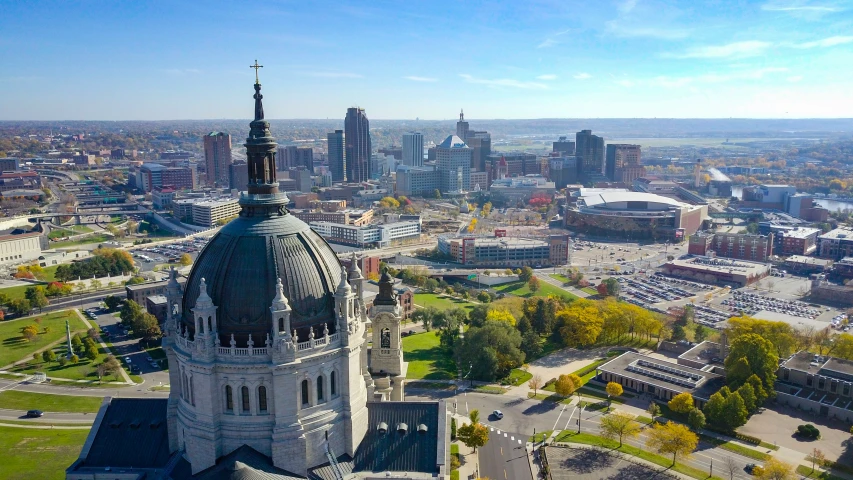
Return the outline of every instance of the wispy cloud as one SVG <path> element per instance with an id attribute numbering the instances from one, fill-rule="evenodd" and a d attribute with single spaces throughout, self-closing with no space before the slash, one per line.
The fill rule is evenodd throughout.
<path id="1" fill-rule="evenodd" d="M 694 47 L 680 54 L 664 54 L 665 57 L 670 57 L 686 59 L 691 58 L 738 58 L 754 56 L 762 54 L 774 44 L 764 41 L 741 41 L 723 45 Z"/>
<path id="2" fill-rule="evenodd" d="M 605 23 L 605 32 L 609 35 L 624 38 L 642 37 L 666 40 L 676 40 L 686 38 L 690 33 L 690 29 L 684 26 L 686 22 L 681 18 L 683 12 L 678 8 L 672 5 L 662 5 L 655 1 L 646 0 L 641 3 L 637 0 L 621 0 L 616 5 L 616 17 Z"/>
<path id="3" fill-rule="evenodd" d="M 592 78 L 592 74 L 591 76 L 590 74 L 585 72 L 583 72 L 573 75 L 573 78 L 577 80 L 584 80 Z"/>
<path id="4" fill-rule="evenodd" d="M 813 48 L 826 48 L 849 43 L 853 42 L 853 36 L 834 36 L 819 40 L 790 45 L 796 48 L 806 49 Z"/>
<path id="5" fill-rule="evenodd" d="M 486 85 L 496 87 L 506 87 L 522 89 L 548 89 L 548 86 L 542 83 L 526 81 L 521 81 L 513 79 L 490 79 L 478 78 L 468 74 L 460 74 L 459 76 L 469 83 Z"/>
<path id="6" fill-rule="evenodd" d="M 761 9 L 766 11 L 787 12 L 806 12 L 829 13 L 837 12 L 843 10 L 842 8 L 832 5 L 814 5 L 803 2 L 790 2 L 786 3 L 770 2 L 761 6 Z"/>
<path id="7" fill-rule="evenodd" d="M 310 71 L 308 72 L 302 72 L 306 75 L 314 77 L 327 78 L 364 78 L 363 75 L 349 72 L 338 72 Z"/>
<path id="8" fill-rule="evenodd" d="M 436 78 L 425 77 L 417 76 L 404 76 L 403 79 L 405 79 L 417 82 L 436 82 L 439 80 Z"/>
<path id="9" fill-rule="evenodd" d="M 558 39 L 559 37 L 564 35 L 570 32 L 572 30 L 567 30 L 561 31 L 554 34 L 542 42 L 536 47 L 537 49 L 542 48 L 547 48 L 552 47 L 560 43 Z"/>
<path id="10" fill-rule="evenodd" d="M 668 76 L 659 76 L 648 79 L 638 80 L 638 83 L 651 86 L 667 88 L 678 88 L 696 84 L 710 84 L 723 83 L 737 81 L 748 81 L 761 80 L 776 74 L 781 74 L 789 72 L 789 69 L 785 67 L 766 67 L 757 69 L 735 71 L 724 73 L 710 73 L 701 75 L 672 77 Z"/>
<path id="11" fill-rule="evenodd" d="M 557 75 L 553 74 L 544 74 L 536 77 L 538 80 L 549 81 L 555 80 L 558 78 Z"/>
<path id="12" fill-rule="evenodd" d="M 685 38 L 691 34 L 689 30 L 679 28 L 659 27 L 632 27 L 616 21 L 611 21 L 606 24 L 608 33 L 620 37 L 644 37 L 655 38 L 665 40 L 677 40 Z"/>
<path id="13" fill-rule="evenodd" d="M 637 0 L 625 0 L 617 5 L 617 9 L 620 14 L 627 14 L 631 12 L 635 8 L 637 4 Z"/>

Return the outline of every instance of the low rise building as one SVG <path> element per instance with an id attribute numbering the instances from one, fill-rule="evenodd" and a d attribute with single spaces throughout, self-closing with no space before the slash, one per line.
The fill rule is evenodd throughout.
<path id="1" fill-rule="evenodd" d="M 853 256 L 853 229 L 846 227 L 840 227 L 818 236 L 817 241 L 817 255 L 821 257 L 836 260 L 846 257 Z"/>
<path id="2" fill-rule="evenodd" d="M 170 209 L 173 201 L 175 197 L 176 191 L 173 187 L 155 187 L 152 191 L 152 204 L 155 209 Z"/>
<path id="3" fill-rule="evenodd" d="M 795 227 L 781 233 L 782 237 L 781 242 L 781 255 L 812 255 L 817 249 L 817 238 L 821 231 L 819 228 Z"/>
<path id="4" fill-rule="evenodd" d="M 776 399 L 778 403 L 809 412 L 820 417 L 833 419 L 849 423 L 853 421 L 853 362 L 841 359 L 813 354 L 807 351 L 800 351 L 783 361 L 777 372 Z"/>
<path id="5" fill-rule="evenodd" d="M 823 273 L 828 271 L 833 262 L 831 260 L 799 255 L 793 255 L 786 258 L 784 263 L 786 270 L 790 273 L 804 274 Z"/>
<path id="6" fill-rule="evenodd" d="M 151 296 L 165 296 L 166 292 L 167 280 L 163 280 L 161 281 L 149 282 L 132 285 L 128 285 L 125 287 L 127 300 L 131 300 L 140 305 L 141 306 L 147 306 L 146 299 Z M 184 284 L 186 280 L 185 278 L 179 276 L 178 279 L 179 283 Z"/>
<path id="7" fill-rule="evenodd" d="M 318 221 L 310 223 L 311 228 L 329 242 L 347 244 L 361 247 L 370 246 L 386 246 L 398 242 L 419 239 L 421 234 L 421 221 L 408 221 L 377 225 L 361 226 L 350 225 Z"/>
<path id="8" fill-rule="evenodd" d="M 38 259 L 42 252 L 43 245 L 40 232 L 30 232 L 28 233 L 0 235 L 0 265 L 8 265 L 25 263 L 34 260 Z"/>
<path id="9" fill-rule="evenodd" d="M 713 233 L 707 232 L 698 232 L 689 238 L 688 253 L 695 255 L 706 256 L 714 255 L 720 257 L 745 260 L 757 262 L 767 262 L 772 254 L 773 242 L 773 235 L 757 235 L 722 232 Z"/>
<path id="10" fill-rule="evenodd" d="M 694 280 L 704 283 L 730 285 L 737 287 L 747 286 L 768 276 L 771 269 L 770 265 L 742 260 L 733 260 L 700 256 L 686 259 L 674 259 L 663 265 L 662 270 L 667 275 Z"/>
<path id="11" fill-rule="evenodd" d="M 853 278 L 853 257 L 845 257 L 840 260 L 834 263 L 832 268 L 834 274 L 842 278 Z"/>
<path id="12" fill-rule="evenodd" d="M 567 249 L 569 243 L 568 236 L 561 235 L 545 238 L 500 237 L 466 235 L 439 236 L 438 245 L 439 251 L 454 258 L 456 262 L 465 265 L 499 267 L 544 266 L 565 265 L 568 257 Z"/>
<path id="13" fill-rule="evenodd" d="M 192 205 L 192 223 L 197 225 L 211 227 L 216 226 L 218 221 L 233 217 L 239 214 L 240 210 L 240 206 L 237 199 L 230 199 L 212 200 L 197 202 Z"/>
<path id="14" fill-rule="evenodd" d="M 555 193 L 555 183 L 547 180 L 547 178 L 538 174 L 532 174 L 522 177 L 517 177 L 498 179 L 493 181 L 489 188 L 490 192 L 492 196 L 511 203 L 520 202 L 525 202 L 537 194 L 552 197 Z"/>
<path id="15" fill-rule="evenodd" d="M 809 298 L 813 301 L 836 305 L 840 305 L 849 307 L 853 305 L 853 285 L 841 285 L 830 283 L 825 274 L 816 274 L 812 276 L 809 294 Z"/>
<path id="16" fill-rule="evenodd" d="M 690 393 L 693 397 L 695 407 L 702 409 L 712 394 L 717 392 L 724 384 L 724 375 L 714 372 L 715 368 L 707 369 L 699 369 L 634 352 L 627 352 L 599 366 L 596 370 L 595 380 L 603 383 L 614 382 L 622 385 L 625 390 L 648 395 L 665 403 L 681 393 Z"/>
<path id="17" fill-rule="evenodd" d="M 145 306 L 147 312 L 153 315 L 161 324 L 165 322 L 167 317 L 168 305 L 167 298 L 163 295 L 151 295 L 146 298 L 144 306 Z"/>

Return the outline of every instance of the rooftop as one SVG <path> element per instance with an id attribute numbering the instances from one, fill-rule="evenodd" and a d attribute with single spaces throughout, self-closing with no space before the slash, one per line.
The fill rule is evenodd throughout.
<path id="1" fill-rule="evenodd" d="M 821 356 L 805 351 L 801 351 L 794 354 L 782 363 L 782 367 L 788 368 L 788 369 L 814 373 L 847 381 L 853 381 L 853 361 L 845 360 L 832 357 Z"/>
<path id="2" fill-rule="evenodd" d="M 763 263 L 753 262 L 742 260 L 735 260 L 700 256 L 686 259 L 677 259 L 667 262 L 667 264 L 688 268 L 705 270 L 710 272 L 727 273 L 733 272 L 747 274 L 753 274 L 760 273 L 770 268 Z"/>
<path id="3" fill-rule="evenodd" d="M 609 204 L 628 202 L 644 202 L 668 205 L 674 208 L 679 208 L 683 207 L 687 208 L 691 207 L 690 205 L 667 197 L 650 193 L 640 192 L 621 192 L 608 189 L 606 191 L 582 197 L 582 199 L 587 207 L 605 207 Z"/>
<path id="4" fill-rule="evenodd" d="M 819 238 L 823 240 L 838 239 L 849 239 L 853 240 L 853 229 L 849 228 L 837 228 L 819 236 Z"/>
<path id="5" fill-rule="evenodd" d="M 598 370 L 612 373 L 625 377 L 634 379 L 666 390 L 682 392 L 689 392 L 695 397 L 707 399 L 721 387 L 724 377 L 718 374 L 697 369 L 633 352 L 627 352 L 598 367 Z"/>
<path id="6" fill-rule="evenodd" d="M 811 265 L 822 266 L 826 267 L 832 264 L 833 262 L 832 260 L 798 255 L 793 255 L 786 258 L 786 263 L 794 263 L 806 265 Z"/>
<path id="7" fill-rule="evenodd" d="M 715 359 L 719 360 L 723 358 L 722 351 L 722 345 L 718 343 L 709 341 L 706 340 L 696 345 L 689 350 L 680 355 L 679 358 L 696 362 L 701 362 L 706 364 L 717 363 L 722 363 L 719 361 L 715 361 Z"/>
<path id="8" fill-rule="evenodd" d="M 817 228 L 794 227 L 793 229 L 789 229 L 784 231 L 784 237 L 797 238 L 806 238 L 813 235 L 818 234 L 822 231 Z"/>
<path id="9" fill-rule="evenodd" d="M 441 144 L 437 145 L 438 148 L 447 149 L 465 149 L 469 148 L 461 138 L 455 135 L 449 135 Z"/>

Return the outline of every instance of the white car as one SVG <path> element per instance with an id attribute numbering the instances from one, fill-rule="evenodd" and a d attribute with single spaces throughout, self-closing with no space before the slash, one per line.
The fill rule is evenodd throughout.
<path id="1" fill-rule="evenodd" d="M 492 412 L 492 415 L 497 419 L 502 419 L 504 415 L 500 410 L 496 410 Z"/>

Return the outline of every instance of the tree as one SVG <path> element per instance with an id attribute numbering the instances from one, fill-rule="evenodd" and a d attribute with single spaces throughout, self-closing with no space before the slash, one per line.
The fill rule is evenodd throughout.
<path id="1" fill-rule="evenodd" d="M 679 455 L 686 456 L 693 452 L 696 448 L 698 444 L 698 439 L 697 435 L 689 430 L 686 426 L 669 421 L 665 424 L 656 424 L 649 430 L 648 435 L 647 446 L 657 452 L 663 455 L 672 454 L 673 462 L 674 466 Z"/>
<path id="2" fill-rule="evenodd" d="M 738 392 L 733 392 L 725 398 L 723 410 L 723 427 L 729 431 L 733 431 L 737 428 L 745 424 L 748 418 L 748 413 L 743 399 Z"/>
<path id="3" fill-rule="evenodd" d="M 82 347 L 83 343 L 79 333 L 72 336 L 71 340 L 71 344 L 74 350 L 77 351 Z"/>
<path id="4" fill-rule="evenodd" d="M 766 391 L 771 391 L 775 383 L 779 357 L 773 343 L 759 334 L 749 333 L 740 336 L 732 341 L 729 353 L 725 360 L 725 367 L 727 372 L 726 379 L 730 388 L 736 388 L 743 384 L 751 374 L 756 374 L 761 381 Z M 741 359 L 745 359 L 748 366 L 748 370 L 743 369 Z M 735 366 L 740 362 L 741 366 L 735 371 Z"/>
<path id="5" fill-rule="evenodd" d="M 746 383 L 753 387 L 753 392 L 755 395 L 755 408 L 760 407 L 769 397 L 761 381 L 757 375 L 753 374 L 747 379 Z"/>
<path id="6" fill-rule="evenodd" d="M 490 308 L 486 316 L 486 321 L 495 322 L 503 322 L 514 326 L 516 323 L 516 319 L 509 310 L 502 308 Z"/>
<path id="7" fill-rule="evenodd" d="M 703 341 L 709 336 L 710 329 L 702 325 L 696 325 L 694 331 L 694 340 L 701 343 Z"/>
<path id="8" fill-rule="evenodd" d="M 85 348 L 85 357 L 91 361 L 93 361 L 97 360 L 99 353 L 97 346 L 93 344 L 89 345 Z"/>
<path id="9" fill-rule="evenodd" d="M 433 193 L 433 197 L 436 199 L 440 199 L 442 198 L 441 193 L 439 189 L 435 189 Z"/>
<path id="10" fill-rule="evenodd" d="M 602 330 L 603 322 L 598 308 L 595 302 L 587 299 L 578 299 L 573 302 L 567 307 L 557 312 L 556 317 L 558 324 L 563 325 L 560 329 L 560 335 L 565 345 L 574 347 L 590 345 L 596 342 Z"/>
<path id="11" fill-rule="evenodd" d="M 481 302 L 482 303 L 488 303 L 491 301 L 491 297 L 488 292 L 484 291 L 481 291 L 477 296 L 477 300 Z"/>
<path id="12" fill-rule="evenodd" d="M 472 409 L 469 413 L 469 420 L 470 418 L 472 424 L 479 424 L 479 417 L 480 417 L 478 409 Z"/>
<path id="13" fill-rule="evenodd" d="M 684 340 L 686 337 L 686 333 L 682 325 L 675 324 L 672 329 L 671 340 L 675 341 Z"/>
<path id="14" fill-rule="evenodd" d="M 653 421 L 661 414 L 661 408 L 656 402 L 652 401 L 647 409 L 647 411 L 650 415 L 651 416 Z"/>
<path id="15" fill-rule="evenodd" d="M 818 448 L 814 448 L 811 453 L 810 458 L 812 461 L 812 471 L 814 471 L 816 465 L 822 465 L 826 458 L 825 454 Z"/>
<path id="16" fill-rule="evenodd" d="M 429 332 L 432 328 L 434 320 L 441 315 L 438 309 L 432 306 L 428 306 L 424 308 L 416 310 L 412 313 L 412 321 L 418 323 L 422 323 L 425 331 Z"/>
<path id="17" fill-rule="evenodd" d="M 478 423 L 474 424 L 463 424 L 463 427 L 458 428 L 457 437 L 461 442 L 470 448 L 472 448 L 475 453 L 477 448 L 486 445 L 489 439 L 489 429 L 483 425 Z"/>
<path id="18" fill-rule="evenodd" d="M 528 287 L 530 291 L 534 294 L 541 289 L 540 281 L 537 277 L 533 276 L 532 276 L 528 282 Z"/>
<path id="19" fill-rule="evenodd" d="M 79 362 L 79 356 L 75 354 L 73 354 L 70 358 L 71 363 L 75 364 Z"/>
<path id="20" fill-rule="evenodd" d="M 760 480 L 792 480 L 796 478 L 793 465 L 784 462 L 774 457 L 772 457 L 764 463 L 761 473 L 757 476 Z"/>
<path id="21" fill-rule="evenodd" d="M 612 440 L 618 438 L 620 448 L 623 444 L 623 439 L 635 437 L 639 434 L 641 427 L 634 419 L 632 415 L 618 411 L 604 416 L 600 420 L 601 437 Z"/>
<path id="22" fill-rule="evenodd" d="M 110 355 L 104 360 L 103 364 L 105 368 L 106 373 L 112 374 L 116 374 L 121 369 L 121 365 L 114 355 Z"/>
<path id="23" fill-rule="evenodd" d="M 597 285 L 596 290 L 597 291 L 599 296 L 604 297 L 608 296 L 606 284 L 602 283 L 599 283 L 601 284 Z"/>
<path id="24" fill-rule="evenodd" d="M 38 327 L 32 324 L 24 327 L 21 330 L 23 338 L 28 341 L 34 341 L 38 334 Z"/>
<path id="25" fill-rule="evenodd" d="M 534 390 L 534 397 L 538 393 L 538 389 L 542 387 L 543 380 L 540 374 L 536 374 L 528 381 L 528 387 Z"/>
<path id="26" fill-rule="evenodd" d="M 521 335 L 519 331 L 509 324 L 502 322 L 487 322 L 481 327 L 470 327 L 463 340 L 457 343 L 456 350 L 461 365 L 471 365 L 471 374 L 473 379 L 491 381 L 507 376 L 513 368 L 521 366 L 524 362 L 525 355 L 519 348 L 521 341 Z"/>
<path id="27" fill-rule="evenodd" d="M 45 350 L 42 354 L 42 359 L 48 364 L 53 362 L 57 360 L 57 356 L 53 350 L 47 349 L 49 350 Z"/>
<path id="28" fill-rule="evenodd" d="M 623 388 L 621 384 L 614 382 L 608 382 L 605 388 L 605 390 L 609 397 L 620 397 L 623 393 Z"/>
<path id="29" fill-rule="evenodd" d="M 684 392 L 677 395 L 671 399 L 668 403 L 668 407 L 672 410 L 678 413 L 687 413 L 694 409 L 694 400 L 691 394 L 687 392 Z"/>
<path id="30" fill-rule="evenodd" d="M 755 411 L 757 407 L 756 398 L 754 389 L 750 383 L 745 383 L 737 389 L 737 392 L 741 397 L 743 399 L 746 410 L 751 413 Z"/>
<path id="31" fill-rule="evenodd" d="M 541 344 L 539 335 L 531 329 L 529 329 L 522 334 L 522 342 L 519 348 L 525 355 L 525 359 L 528 361 L 539 357 L 542 353 L 543 349 Z"/>
<path id="32" fill-rule="evenodd" d="M 520 280 L 524 282 L 529 282 L 531 278 L 532 278 L 534 273 L 531 267 L 527 266 L 525 266 L 521 268 L 519 275 Z"/>
<path id="33" fill-rule="evenodd" d="M 192 257 L 187 253 L 185 253 L 181 255 L 180 260 L 180 264 L 184 266 L 188 266 L 192 264 L 193 262 Z"/>
<path id="34" fill-rule="evenodd" d="M 687 423 L 694 431 L 698 432 L 704 428 L 706 424 L 706 420 L 705 416 L 702 411 L 697 408 L 692 408 L 688 415 Z"/>
<path id="35" fill-rule="evenodd" d="M 120 315 L 122 320 L 122 324 L 127 327 L 131 327 L 136 320 L 141 317 L 144 311 L 139 304 L 132 300 L 126 300 L 121 308 Z"/>
<path id="36" fill-rule="evenodd" d="M 157 318 L 153 315 L 146 312 L 134 323 L 132 327 L 135 334 L 140 336 L 147 341 L 155 340 L 161 337 L 162 333 Z"/>
<path id="37" fill-rule="evenodd" d="M 606 289 L 606 295 L 611 296 L 617 296 L 620 290 L 620 285 L 617 279 L 611 277 L 602 281 L 601 284 L 605 285 Z"/>
<path id="38" fill-rule="evenodd" d="M 63 367 L 68 364 L 68 359 L 63 355 L 64 356 L 59 356 L 57 360 L 59 365 L 62 367 Z"/>
<path id="39" fill-rule="evenodd" d="M 724 471 L 730 474 L 730 480 L 733 480 L 734 475 L 740 473 L 742 467 L 738 464 L 737 460 L 730 456 L 725 459 L 724 467 Z"/>
<path id="40" fill-rule="evenodd" d="M 25 298 L 19 298 L 11 301 L 10 308 L 13 312 L 19 315 L 25 315 L 31 312 L 32 308 L 30 302 Z"/>
<path id="41" fill-rule="evenodd" d="M 582 386 L 582 380 L 577 374 L 562 374 L 557 379 L 554 385 L 556 394 L 567 397 L 569 396 Z"/>
<path id="42" fill-rule="evenodd" d="M 41 357 L 38 352 L 35 352 L 31 355 L 33 356 L 33 360 L 37 362 Z"/>

